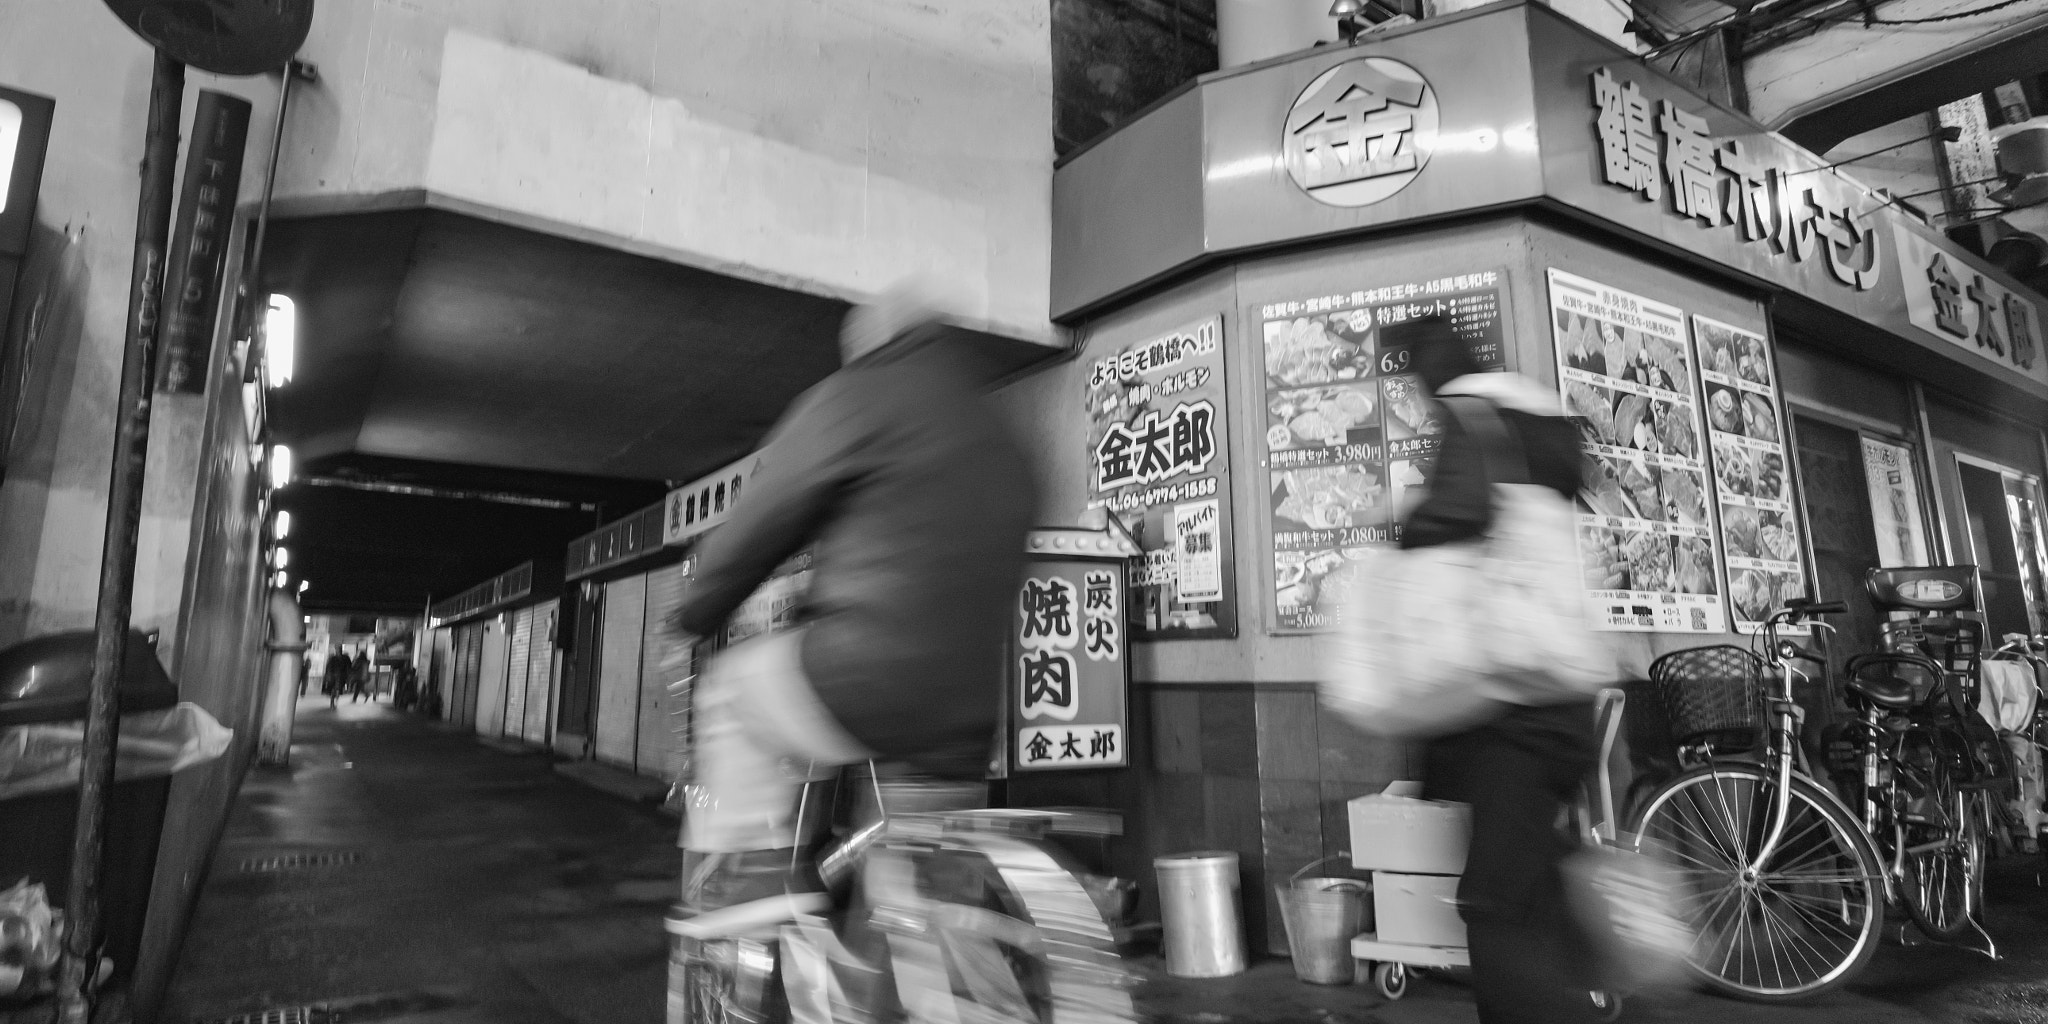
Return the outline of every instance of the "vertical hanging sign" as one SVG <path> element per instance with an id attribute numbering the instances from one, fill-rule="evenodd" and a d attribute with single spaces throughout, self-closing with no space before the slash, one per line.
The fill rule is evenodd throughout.
<path id="1" fill-rule="evenodd" d="M 204 89 L 198 94 L 193 131 L 167 265 L 156 391 L 177 394 L 204 394 L 222 281 L 238 196 L 250 109 L 246 100 Z"/>
<path id="2" fill-rule="evenodd" d="M 1132 582 L 1136 633 L 1143 639 L 1230 637 L 1236 635 L 1237 613 L 1234 580 L 1222 318 L 1215 316 L 1136 343 L 1086 349 L 1091 508 L 1108 507 L 1125 521 L 1143 549 L 1142 561 Z"/>
<path id="3" fill-rule="evenodd" d="M 1127 766 L 1128 670 L 1125 623 L 1126 563 L 1100 534 L 1051 537 L 1051 544 L 1035 534 L 1033 555 L 1017 597 L 1012 631 L 1013 676 L 1011 681 L 1012 767 L 1025 771 Z M 1043 549 L 1070 547 L 1083 550 L 1092 542 L 1104 551 L 1103 557 L 1046 556 Z"/>

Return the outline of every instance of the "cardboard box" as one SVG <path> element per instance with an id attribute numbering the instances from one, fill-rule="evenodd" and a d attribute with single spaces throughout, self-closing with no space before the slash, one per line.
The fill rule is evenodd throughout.
<path id="1" fill-rule="evenodd" d="M 1388 943 L 1440 947 L 1463 947 L 1468 943 L 1465 923 L 1459 915 L 1456 894 L 1459 878 L 1455 876 L 1375 871 L 1373 893 L 1377 941 Z"/>
<path id="2" fill-rule="evenodd" d="M 1470 835 L 1470 806 L 1457 803 L 1422 800 L 1413 795 L 1421 791 L 1417 783 L 1395 783 L 1382 793 L 1353 799 L 1348 806 L 1352 861 L 1358 869 L 1416 874 L 1457 875 L 1463 872 Z"/>

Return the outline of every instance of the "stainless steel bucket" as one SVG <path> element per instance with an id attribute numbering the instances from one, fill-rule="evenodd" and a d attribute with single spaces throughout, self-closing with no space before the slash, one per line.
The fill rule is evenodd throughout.
<path id="1" fill-rule="evenodd" d="M 1200 851 L 1159 857 L 1155 861 L 1163 927 L 1163 950 L 1168 973 L 1176 977 L 1209 978 L 1238 974 L 1246 969 L 1246 942 L 1239 909 L 1240 883 L 1239 857 L 1235 852 Z"/>
<path id="2" fill-rule="evenodd" d="M 1291 883 L 1275 887 L 1297 979 L 1314 984 L 1348 984 L 1354 979 L 1355 968 L 1349 944 L 1365 927 L 1367 884 L 1357 879 L 1317 877 L 1292 879 Z"/>

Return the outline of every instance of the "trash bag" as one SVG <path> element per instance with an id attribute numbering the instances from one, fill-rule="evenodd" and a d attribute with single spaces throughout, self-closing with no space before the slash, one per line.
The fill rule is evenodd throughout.
<path id="1" fill-rule="evenodd" d="M 23 881 L 0 894 L 0 1000 L 38 994 L 47 989 L 56 969 L 61 950 L 62 912 L 51 908 L 44 885 Z"/>
<path id="2" fill-rule="evenodd" d="M 121 717 L 115 763 L 117 781 L 167 775 L 223 756 L 235 734 L 198 705 L 185 701 L 167 709 L 128 714 Z M 83 753 L 84 721 L 72 720 L 0 728 L 0 800 L 78 786 Z"/>

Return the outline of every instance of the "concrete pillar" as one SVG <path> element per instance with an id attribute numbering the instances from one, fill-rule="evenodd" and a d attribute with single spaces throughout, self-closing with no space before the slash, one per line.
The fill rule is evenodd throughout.
<path id="1" fill-rule="evenodd" d="M 1337 40 L 1336 21 L 1329 14 L 1330 0 L 1217 0 L 1219 63 L 1223 69 L 1251 63 L 1313 47 L 1320 40 Z"/>
<path id="2" fill-rule="evenodd" d="M 304 619 L 294 596 L 284 589 L 271 589 L 268 601 L 270 628 L 264 704 L 260 723 L 257 755 L 260 764 L 288 766 L 301 666 L 305 656 Z"/>

